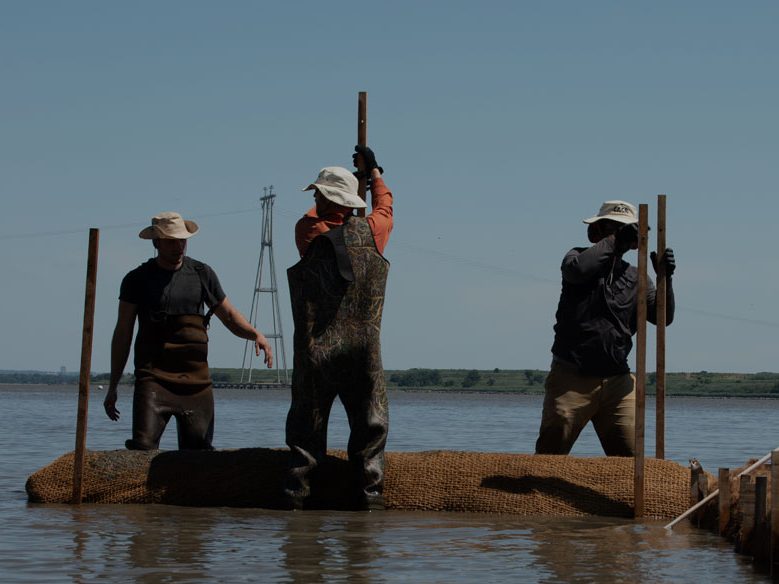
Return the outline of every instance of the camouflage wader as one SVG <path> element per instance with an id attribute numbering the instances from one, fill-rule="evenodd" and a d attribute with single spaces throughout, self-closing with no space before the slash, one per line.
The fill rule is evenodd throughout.
<path id="1" fill-rule="evenodd" d="M 365 505 L 382 498 L 384 466 L 384 451 L 388 430 L 388 406 L 380 346 L 380 328 L 389 263 L 377 250 L 369 225 L 365 219 L 350 216 L 344 225 L 317 237 L 311 244 L 302 260 L 288 270 L 294 322 L 294 369 L 292 381 L 292 401 L 286 424 L 286 441 L 291 450 L 286 495 L 302 501 L 311 494 L 311 473 L 326 454 L 328 417 L 334 400 L 337 395 L 345 407 L 351 431 L 347 450 L 355 475 L 358 504 Z"/>

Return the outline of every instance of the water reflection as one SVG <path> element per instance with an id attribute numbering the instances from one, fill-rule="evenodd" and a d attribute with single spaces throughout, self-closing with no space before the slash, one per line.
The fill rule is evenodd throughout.
<path id="1" fill-rule="evenodd" d="M 291 582 L 302 584 L 312 582 L 328 582 L 345 576 L 360 582 L 373 582 L 372 563 L 381 559 L 381 548 L 375 536 L 371 520 L 376 519 L 377 513 L 353 513 L 335 514 L 327 512 L 290 512 L 286 522 L 286 541 L 282 544 L 283 562 Z"/>

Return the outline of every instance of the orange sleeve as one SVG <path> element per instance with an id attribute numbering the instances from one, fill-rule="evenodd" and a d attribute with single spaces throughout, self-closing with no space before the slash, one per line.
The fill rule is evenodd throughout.
<path id="1" fill-rule="evenodd" d="M 388 242 L 393 226 L 393 195 L 384 182 L 382 177 L 372 180 L 371 195 L 371 206 L 372 210 L 367 219 L 373 234 L 378 251 L 383 254 L 385 248 Z"/>

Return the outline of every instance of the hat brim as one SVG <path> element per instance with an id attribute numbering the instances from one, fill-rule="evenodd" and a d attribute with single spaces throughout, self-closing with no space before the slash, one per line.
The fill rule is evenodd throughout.
<path id="1" fill-rule="evenodd" d="M 593 217 L 583 220 L 583 223 L 587 224 L 591 224 L 601 220 L 610 220 L 618 222 L 625 224 L 630 224 L 639 222 L 636 220 L 632 220 L 627 218 L 623 215 L 611 214 L 606 215 Z"/>
<path id="2" fill-rule="evenodd" d="M 349 208 L 367 208 L 366 202 L 357 195 L 344 190 L 324 185 L 320 185 L 313 183 L 302 189 L 304 191 L 313 190 L 317 190 L 328 200 L 338 205 Z"/>
<path id="3" fill-rule="evenodd" d="M 196 222 L 189 220 L 184 220 L 186 231 L 177 230 L 176 232 L 172 232 L 166 233 L 159 229 L 159 227 L 155 225 L 149 226 L 139 232 L 139 238 L 148 240 L 155 239 L 187 239 L 198 233 L 199 227 Z"/>

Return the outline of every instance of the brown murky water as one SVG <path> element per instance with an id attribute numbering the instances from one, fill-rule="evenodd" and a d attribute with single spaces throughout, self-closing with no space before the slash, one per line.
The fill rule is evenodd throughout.
<path id="1" fill-rule="evenodd" d="M 434 582 L 768 582 L 717 536 L 682 525 L 670 533 L 657 521 L 638 522 L 602 518 L 556 519 L 470 514 L 414 513 L 282 512 L 253 509 L 189 508 L 166 506 L 28 506 L 23 485 L 28 475 L 74 446 L 76 388 L 0 386 L 3 460 L 0 502 L 4 527 L 0 534 L 0 581 L 7 582 Z M 531 452 L 542 401 L 537 397 L 465 394 L 392 393 L 390 450 L 456 449 Z M 696 455 L 710 471 L 719 466 L 735 466 L 778 445 L 779 438 L 771 435 L 779 401 L 673 399 L 668 402 L 667 457 L 683 462 Z M 217 394 L 217 447 L 282 446 L 287 392 L 255 392 L 231 390 Z M 130 394 L 127 388 L 120 396 L 121 422 L 112 425 L 101 413 L 102 392 L 93 389 L 88 440 L 90 449 L 119 449 L 129 432 Z M 338 406 L 331 424 L 331 447 L 345 446 L 347 422 Z M 584 456 L 601 454 L 594 433 L 586 431 L 573 453 Z M 170 431 L 162 446 L 170 449 L 175 443 L 175 431 Z"/>

